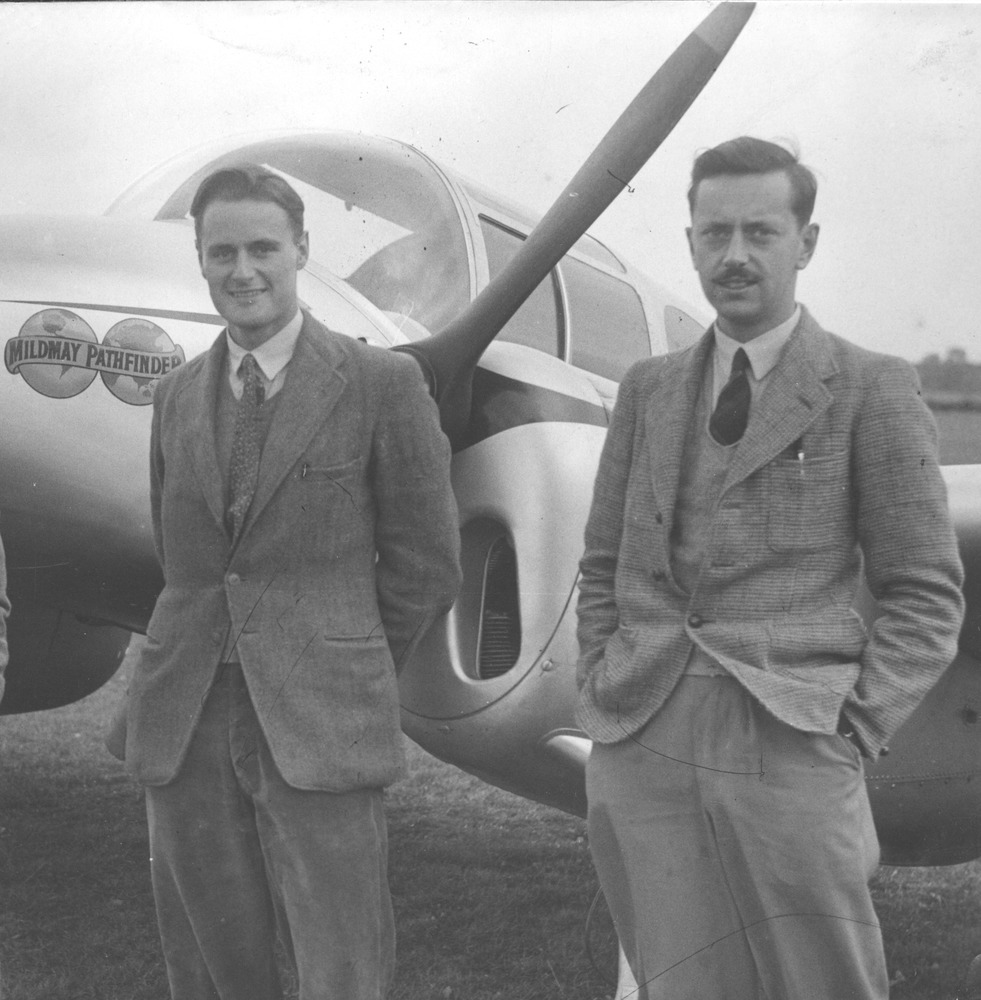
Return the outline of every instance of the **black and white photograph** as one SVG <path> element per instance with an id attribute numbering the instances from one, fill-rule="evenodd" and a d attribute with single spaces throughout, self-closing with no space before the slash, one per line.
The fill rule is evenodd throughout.
<path id="1" fill-rule="evenodd" d="M 981 4 L 766 0 L 85 0 L 0 4 L 0 920 L 0 999 L 35 1000 L 981 1000 Z"/>

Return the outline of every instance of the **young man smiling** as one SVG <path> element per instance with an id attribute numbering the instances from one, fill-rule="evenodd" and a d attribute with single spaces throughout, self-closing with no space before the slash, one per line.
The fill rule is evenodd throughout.
<path id="1" fill-rule="evenodd" d="M 387 843 L 381 791 L 404 770 L 396 674 L 432 621 L 450 607 L 459 584 L 457 511 L 449 480 L 449 447 L 415 362 L 330 332 L 298 307 L 297 276 L 309 256 L 302 201 L 281 177 L 255 166 L 220 170 L 202 182 L 192 205 L 201 271 L 227 327 L 209 351 L 161 379 L 155 394 L 151 446 L 151 501 L 156 544 L 165 579 L 127 695 L 125 757 L 128 769 L 146 788 L 154 896 L 173 1000 L 275 1000 L 282 995 L 273 953 L 277 932 L 296 968 L 301 1000 L 383 1000 L 394 966 L 394 927 L 386 874 Z"/>
<path id="2" fill-rule="evenodd" d="M 810 221 L 816 192 L 815 176 L 782 146 L 743 136 L 697 157 L 689 191 L 691 256 L 717 320 L 693 348 L 636 364 L 623 380 L 600 464 L 585 539 L 579 606 L 579 722 L 595 742 L 586 773 L 592 855 L 643 1000 L 885 1000 L 889 980 L 867 882 L 878 861 L 878 846 L 863 778 L 863 759 L 874 759 L 954 656 L 962 612 L 962 574 L 937 457 L 935 424 L 919 395 L 915 372 L 902 360 L 871 353 L 823 330 L 795 299 L 796 280 L 815 252 L 819 228 Z M 880 613 L 864 622 L 852 607 L 863 574 Z"/>
<path id="3" fill-rule="evenodd" d="M 202 273 L 207 282 L 214 305 L 229 325 L 229 337 L 244 350 L 254 350 L 278 333 L 299 314 L 296 295 L 296 274 L 305 266 L 309 253 L 308 234 L 296 229 L 297 222 L 284 207 L 273 201 L 228 201 L 216 200 L 207 205 L 207 213 L 198 210 L 198 250 Z"/>

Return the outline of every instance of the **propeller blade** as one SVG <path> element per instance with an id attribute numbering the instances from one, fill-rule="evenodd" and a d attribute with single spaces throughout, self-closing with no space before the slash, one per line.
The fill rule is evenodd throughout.
<path id="1" fill-rule="evenodd" d="M 458 441 L 469 420 L 471 377 L 481 354 L 537 286 L 631 180 L 675 126 L 715 72 L 753 11 L 754 3 L 723 3 L 711 12 L 666 61 L 626 109 L 504 269 L 480 293 L 458 317 L 432 338 L 396 348 L 414 356 L 422 367 L 440 409 L 443 428 L 452 441 Z"/>

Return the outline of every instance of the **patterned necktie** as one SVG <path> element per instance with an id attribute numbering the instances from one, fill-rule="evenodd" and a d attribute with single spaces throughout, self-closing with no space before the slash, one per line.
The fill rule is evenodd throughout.
<path id="1" fill-rule="evenodd" d="M 730 445 L 740 440 L 747 426 L 751 399 L 751 391 L 748 374 L 750 363 L 745 350 L 740 347 L 734 355 L 730 377 L 720 394 L 709 423 L 709 430 L 714 440 L 721 445 Z"/>
<path id="2" fill-rule="evenodd" d="M 243 391 L 237 407 L 230 467 L 229 505 L 226 514 L 226 527 L 234 540 L 238 535 L 255 492 L 258 476 L 261 449 L 259 419 L 259 410 L 265 395 L 257 362 L 252 354 L 246 354 L 239 367 L 239 374 L 243 381 Z"/>

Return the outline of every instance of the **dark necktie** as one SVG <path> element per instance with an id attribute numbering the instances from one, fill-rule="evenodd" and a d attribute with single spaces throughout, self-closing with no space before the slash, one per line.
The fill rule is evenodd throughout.
<path id="1" fill-rule="evenodd" d="M 731 445 L 741 438 L 747 426 L 751 397 L 751 391 L 748 374 L 750 362 L 744 349 L 739 348 L 734 355 L 730 377 L 720 394 L 709 423 L 709 430 L 714 440 L 721 445 Z"/>
<path id="2" fill-rule="evenodd" d="M 226 526 L 233 539 L 237 537 L 251 503 L 257 483 L 261 450 L 259 419 L 259 410 L 265 395 L 257 362 L 252 354 L 246 354 L 239 367 L 239 373 L 243 381 L 243 391 L 237 407 L 230 467 L 229 505 L 226 514 Z"/>

